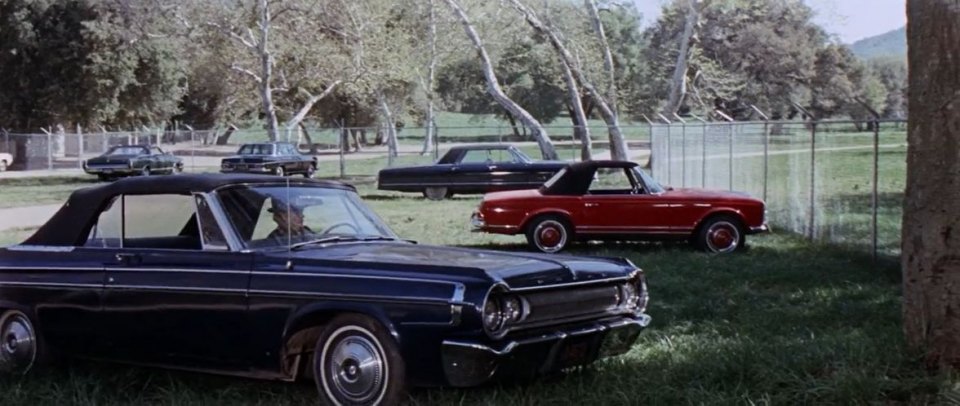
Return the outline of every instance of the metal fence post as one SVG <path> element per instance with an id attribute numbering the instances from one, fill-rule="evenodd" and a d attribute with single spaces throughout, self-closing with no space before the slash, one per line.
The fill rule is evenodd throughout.
<path id="1" fill-rule="evenodd" d="M 345 131 L 349 131 L 349 129 L 344 128 L 341 122 L 341 130 L 338 139 L 339 168 L 340 178 L 345 178 L 345 165 L 344 146 L 343 144 L 345 136 Z"/>
<path id="2" fill-rule="evenodd" d="M 681 187 L 686 187 L 685 180 L 686 182 L 686 167 L 687 163 L 686 146 L 686 122 L 678 114 L 674 113 L 673 115 L 677 120 L 681 122 L 681 153 L 682 157 L 681 162 Z"/>
<path id="3" fill-rule="evenodd" d="M 439 148 L 440 144 L 439 139 L 439 129 L 436 124 L 436 120 L 433 120 L 428 124 L 433 126 L 433 131 L 434 137 L 433 135 L 434 143 L 434 159 L 435 161 L 439 159 Z"/>
<path id="4" fill-rule="evenodd" d="M 46 134 L 47 144 L 47 154 L 48 170 L 53 170 L 52 154 L 53 156 L 52 145 L 52 134 L 47 130 L 42 128 L 41 130 Z"/>
<path id="5" fill-rule="evenodd" d="M 80 124 L 77 124 L 76 129 L 76 134 L 78 138 L 78 151 L 77 160 L 78 168 L 83 169 L 83 159 L 82 159 L 84 147 L 84 142 L 82 129 Z"/>
<path id="6" fill-rule="evenodd" d="M 763 199 L 766 203 L 768 196 L 769 163 L 769 143 L 770 139 L 769 128 L 769 117 L 760 110 L 755 105 L 751 105 L 751 108 L 763 118 L 764 122 L 763 132 L 764 142 L 763 169 Z"/>
<path id="7" fill-rule="evenodd" d="M 663 114 L 659 113 L 658 112 L 658 116 L 665 122 L 667 126 L 666 141 L 666 158 L 665 162 L 666 170 L 666 177 L 668 185 L 673 183 L 671 174 L 673 169 L 671 168 L 673 160 L 671 154 L 671 129 L 672 125 L 671 121 L 666 118 Z"/>
<path id="8" fill-rule="evenodd" d="M 706 168 L 707 156 L 706 152 L 707 150 L 707 128 L 708 124 L 705 120 L 701 120 L 702 122 L 702 175 L 702 183 L 701 187 L 704 188 L 706 187 L 707 172 Z"/>
<path id="9" fill-rule="evenodd" d="M 655 138 L 653 128 L 653 123 L 645 114 L 641 114 L 648 126 L 648 133 L 650 141 L 650 157 L 649 155 L 647 166 L 649 166 L 650 171 L 650 175 L 655 178 L 657 177 L 656 171 L 654 169 L 653 158 L 654 160 L 654 152 L 656 151 L 655 142 Z"/>
<path id="10" fill-rule="evenodd" d="M 810 204 L 809 227 L 809 239 L 813 241 L 815 237 L 816 215 L 816 145 L 816 134 L 817 122 L 813 121 L 811 125 L 811 162 L 810 177 Z"/>
<path id="11" fill-rule="evenodd" d="M 878 255 L 878 192 L 879 170 L 879 128 L 880 124 L 879 120 L 874 120 L 873 159 L 872 212 L 872 226 L 871 230 L 872 240 L 872 258 L 875 263 Z"/>

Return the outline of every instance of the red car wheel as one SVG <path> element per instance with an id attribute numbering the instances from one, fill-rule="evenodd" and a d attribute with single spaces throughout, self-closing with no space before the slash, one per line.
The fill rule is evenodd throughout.
<path id="1" fill-rule="evenodd" d="M 704 250 L 713 253 L 728 253 L 736 251 L 744 245 L 744 235 L 739 225 L 739 221 L 729 216 L 719 216 L 708 219 L 700 230 L 699 243 Z"/>
<path id="2" fill-rule="evenodd" d="M 554 253 L 563 250 L 567 245 L 571 239 L 571 235 L 570 228 L 564 220 L 556 216 L 544 216 L 533 220 L 528 228 L 527 235 L 528 243 L 533 248 L 539 251 L 547 253 Z"/>

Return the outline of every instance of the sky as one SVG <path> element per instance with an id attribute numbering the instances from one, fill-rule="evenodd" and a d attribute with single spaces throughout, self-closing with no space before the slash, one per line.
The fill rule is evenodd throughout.
<path id="1" fill-rule="evenodd" d="M 802 0 L 816 12 L 814 20 L 826 29 L 828 33 L 836 35 L 844 43 L 851 43 L 864 38 L 884 33 L 901 27 L 906 24 L 905 0 Z M 670 0 L 633 0 L 642 14 L 644 27 L 648 26 L 654 22 L 659 15 L 662 5 Z"/>

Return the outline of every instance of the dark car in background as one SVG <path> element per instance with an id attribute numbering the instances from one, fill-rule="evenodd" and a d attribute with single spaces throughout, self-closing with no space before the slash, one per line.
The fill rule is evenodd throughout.
<path id="1" fill-rule="evenodd" d="M 564 161 L 538 161 L 534 160 L 514 146 L 501 144 L 491 145 L 479 144 L 453 147 L 434 164 L 430 165 L 390 168 L 379 171 L 378 178 L 378 189 L 421 193 L 429 199 L 438 200 L 458 194 L 481 194 L 494 191 L 536 189 L 569 163 Z"/>
<path id="2" fill-rule="evenodd" d="M 299 174 L 309 179 L 315 174 L 318 164 L 317 159 L 300 153 L 294 144 L 285 142 L 269 142 L 265 143 L 251 143 L 242 145 L 235 156 L 224 158 L 221 163 L 221 173 L 241 173 L 270 174 L 280 176 Z"/>
<path id="3" fill-rule="evenodd" d="M 24 243 L 0 249 L 0 372 L 23 374 L 56 354 L 284 381 L 313 379 L 324 404 L 399 404 L 407 386 L 477 386 L 493 380 L 525 379 L 585 365 L 627 352 L 651 320 L 646 311 L 649 296 L 643 271 L 627 259 L 502 252 L 419 244 L 401 239 L 362 201 L 353 186 L 337 182 L 250 175 L 189 174 L 168 179 L 134 178 L 76 191 L 51 219 Z"/>
<path id="4" fill-rule="evenodd" d="M 86 173 L 98 176 L 99 180 L 107 180 L 120 177 L 133 176 L 147 176 L 155 174 L 171 174 L 183 171 L 183 163 L 182 159 L 170 153 L 164 151 L 157 146 L 147 145 L 124 145 L 111 147 L 108 151 L 97 157 L 89 159 L 83 162 L 83 168 Z"/>

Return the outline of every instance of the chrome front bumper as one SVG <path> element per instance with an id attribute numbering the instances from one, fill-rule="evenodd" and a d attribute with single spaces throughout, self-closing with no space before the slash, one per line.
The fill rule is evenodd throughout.
<path id="1" fill-rule="evenodd" d="M 479 385 L 494 379 L 505 378 L 530 378 L 571 367 L 590 364 L 601 358 L 619 355 L 628 352 L 643 329 L 649 325 L 651 318 L 644 313 L 634 318 L 619 318 L 576 328 L 551 332 L 514 340 L 506 340 L 493 344 L 461 340 L 445 340 L 442 345 L 442 358 L 444 373 L 449 384 L 456 387 L 467 387 Z"/>
<path id="2" fill-rule="evenodd" d="M 471 231 L 476 232 L 484 231 L 483 230 L 486 225 L 485 221 L 480 213 L 475 211 L 472 214 L 470 219 Z"/>

